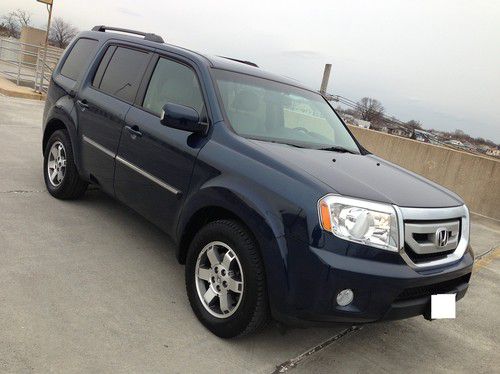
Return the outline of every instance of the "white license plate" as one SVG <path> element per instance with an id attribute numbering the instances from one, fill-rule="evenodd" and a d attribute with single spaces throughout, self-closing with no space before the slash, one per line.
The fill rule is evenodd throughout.
<path id="1" fill-rule="evenodd" d="M 456 318 L 456 294 L 438 294 L 431 296 L 431 319 L 452 319 Z"/>

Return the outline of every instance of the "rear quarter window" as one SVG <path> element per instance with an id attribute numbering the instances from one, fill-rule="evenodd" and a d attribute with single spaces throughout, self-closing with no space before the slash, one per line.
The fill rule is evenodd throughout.
<path id="1" fill-rule="evenodd" d="M 69 53 L 60 71 L 61 75 L 73 80 L 78 80 L 88 66 L 91 59 L 94 57 L 98 42 L 97 40 L 90 39 L 84 38 L 80 38 L 75 44 Z"/>

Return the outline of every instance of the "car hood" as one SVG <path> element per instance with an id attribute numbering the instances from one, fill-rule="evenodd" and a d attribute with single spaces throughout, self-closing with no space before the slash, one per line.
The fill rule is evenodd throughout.
<path id="1" fill-rule="evenodd" d="M 363 155 L 299 148 L 283 144 L 252 140 L 252 142 L 275 159 L 292 167 L 300 169 L 330 187 L 333 193 L 369 200 L 393 204 L 403 207 L 447 207 L 463 205 L 463 201 L 458 195 L 418 175 L 371 154 Z"/>

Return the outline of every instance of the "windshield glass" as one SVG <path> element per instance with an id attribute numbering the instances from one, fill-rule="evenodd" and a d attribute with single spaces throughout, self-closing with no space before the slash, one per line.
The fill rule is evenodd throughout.
<path id="1" fill-rule="evenodd" d="M 222 70 L 214 69 L 215 77 L 226 114 L 234 131 L 244 137 L 266 141 L 283 143 L 306 148 L 323 149 L 359 153 L 358 147 L 333 110 L 320 94 L 285 84 L 261 78 Z"/>

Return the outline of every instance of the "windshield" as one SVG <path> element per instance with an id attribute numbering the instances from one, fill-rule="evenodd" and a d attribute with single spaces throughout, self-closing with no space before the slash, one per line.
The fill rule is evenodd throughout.
<path id="1" fill-rule="evenodd" d="M 359 149 L 337 115 L 320 94 L 285 84 L 261 78 L 222 70 L 214 69 L 215 77 L 226 114 L 234 131 L 244 137 L 266 141 L 284 143 L 300 147 L 359 153 Z"/>

